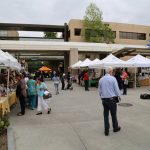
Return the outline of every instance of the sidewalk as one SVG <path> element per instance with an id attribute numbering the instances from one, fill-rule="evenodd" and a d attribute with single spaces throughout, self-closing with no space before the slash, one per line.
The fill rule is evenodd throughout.
<path id="1" fill-rule="evenodd" d="M 149 140 L 150 136 L 150 101 L 142 100 L 139 99 L 139 95 L 142 93 L 148 93 L 148 87 L 143 88 L 131 89 L 128 90 L 128 96 L 122 96 L 122 103 L 130 103 L 134 105 L 130 107 L 124 107 L 118 106 L 118 121 L 122 128 L 120 132 L 114 134 L 111 126 L 110 134 L 107 138 L 104 134 L 103 119 L 103 109 L 99 97 L 98 92 L 96 88 L 91 88 L 89 92 L 85 91 L 83 87 L 79 87 L 78 85 L 74 84 L 74 91 L 60 91 L 60 95 L 54 95 L 53 82 L 46 82 L 49 86 L 50 91 L 52 91 L 53 97 L 50 104 L 53 112 L 49 115 L 45 113 L 39 116 L 35 115 L 37 110 L 26 110 L 26 114 L 23 116 L 18 116 L 16 115 L 19 110 L 18 106 L 14 109 L 13 109 L 10 115 L 10 120 L 12 128 L 14 133 L 16 145 L 16 150 L 79 150 L 150 150 L 150 144 Z"/>

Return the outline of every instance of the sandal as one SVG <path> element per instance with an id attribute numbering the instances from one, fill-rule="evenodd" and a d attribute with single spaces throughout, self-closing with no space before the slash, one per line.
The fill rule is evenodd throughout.
<path id="1" fill-rule="evenodd" d="M 49 108 L 47 114 L 50 114 L 51 112 L 51 108 Z"/>

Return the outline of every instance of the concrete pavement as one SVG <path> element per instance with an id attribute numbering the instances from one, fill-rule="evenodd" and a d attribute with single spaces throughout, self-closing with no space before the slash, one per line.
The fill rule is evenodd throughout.
<path id="1" fill-rule="evenodd" d="M 122 103 L 130 103 L 134 105 L 130 107 L 124 107 L 118 106 L 118 121 L 122 128 L 120 132 L 114 134 L 111 126 L 110 134 L 107 138 L 104 134 L 103 119 L 103 109 L 99 97 L 98 92 L 96 88 L 90 88 L 90 92 L 84 91 L 84 88 L 74 84 L 74 91 L 60 91 L 59 95 L 54 95 L 54 88 L 52 82 L 46 82 L 48 85 L 51 92 L 52 90 L 53 97 L 50 103 L 53 112 L 49 115 L 45 113 L 39 116 L 35 115 L 37 110 L 26 110 L 26 114 L 23 116 L 16 116 L 16 114 L 19 110 L 18 106 L 13 109 L 10 115 L 10 120 L 12 128 L 14 133 L 16 148 L 16 150 L 79 150 L 150 150 L 150 144 L 149 140 L 150 136 L 150 101 L 140 100 L 139 95 L 142 93 L 147 93 L 150 91 L 147 91 L 148 87 L 144 87 L 135 89 L 128 89 L 128 96 L 122 96 Z"/>

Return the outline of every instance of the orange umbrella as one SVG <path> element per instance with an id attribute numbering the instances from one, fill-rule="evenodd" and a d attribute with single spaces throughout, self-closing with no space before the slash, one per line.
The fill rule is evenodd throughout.
<path id="1" fill-rule="evenodd" d="M 45 66 L 42 67 L 38 70 L 43 71 L 51 71 L 51 69 Z"/>

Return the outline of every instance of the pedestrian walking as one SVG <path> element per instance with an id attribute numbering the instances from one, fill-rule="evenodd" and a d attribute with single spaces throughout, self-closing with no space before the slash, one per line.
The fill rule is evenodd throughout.
<path id="1" fill-rule="evenodd" d="M 36 87 L 36 81 L 32 78 L 35 78 L 33 76 L 29 76 L 29 80 L 27 82 L 28 89 L 27 90 L 29 101 L 29 105 L 30 109 L 34 110 L 36 107 L 36 96 L 37 92 Z"/>
<path id="2" fill-rule="evenodd" d="M 52 79 L 53 80 L 55 89 L 56 95 L 59 94 L 59 89 L 60 79 L 57 73 L 56 73 Z"/>
<path id="3" fill-rule="evenodd" d="M 103 114 L 104 116 L 104 128 L 105 128 L 104 132 L 107 137 L 109 134 L 109 130 L 110 126 L 109 121 L 109 111 L 111 114 L 113 127 L 113 131 L 116 132 L 120 131 L 121 129 L 122 128 L 118 125 L 117 114 L 117 103 L 119 99 L 120 101 L 120 92 L 116 78 L 112 76 L 113 70 L 113 68 L 112 67 L 108 67 L 107 69 L 106 67 L 106 72 L 105 76 L 102 77 L 99 81 L 99 94 L 101 98 L 104 110 Z"/>
<path id="4" fill-rule="evenodd" d="M 43 109 L 47 110 L 47 114 L 50 114 L 51 110 L 52 109 L 48 106 L 47 102 L 43 99 L 43 96 L 46 89 L 47 91 L 47 87 L 43 80 L 40 78 L 38 78 L 37 81 L 37 86 L 38 100 L 38 108 L 37 106 L 38 113 L 35 115 L 42 115 L 42 110 L 43 112 L 42 108 L 45 108 Z"/>
<path id="5" fill-rule="evenodd" d="M 87 69 L 84 74 L 84 81 L 85 87 L 85 91 L 89 91 L 89 77 Z"/>

